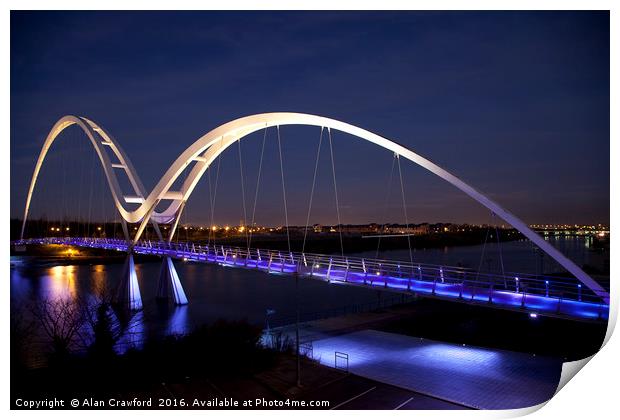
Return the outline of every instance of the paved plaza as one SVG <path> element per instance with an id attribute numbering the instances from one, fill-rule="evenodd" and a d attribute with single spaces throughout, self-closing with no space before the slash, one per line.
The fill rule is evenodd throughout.
<path id="1" fill-rule="evenodd" d="M 505 409 L 526 407 L 542 403 L 553 396 L 560 378 L 562 363 L 557 359 L 501 350 L 479 348 L 429 340 L 372 330 L 362 330 L 343 335 L 324 338 L 313 341 L 313 358 L 328 366 L 345 367 L 348 359 L 348 368 L 351 373 L 374 380 L 480 409 Z M 335 352 L 343 353 L 336 362 Z"/>

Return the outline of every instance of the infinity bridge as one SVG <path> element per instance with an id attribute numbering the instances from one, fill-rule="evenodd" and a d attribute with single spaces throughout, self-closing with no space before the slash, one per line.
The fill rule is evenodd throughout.
<path id="1" fill-rule="evenodd" d="M 418 294 L 502 308 L 583 320 L 607 320 L 609 307 L 609 292 L 578 266 L 513 214 L 488 197 L 449 172 L 404 146 L 364 129 L 336 120 L 315 115 L 289 112 L 277 112 L 247 116 L 223 124 L 210 131 L 191 144 L 170 166 L 149 194 L 145 188 L 128 157 L 119 144 L 102 126 L 87 118 L 69 115 L 58 120 L 47 136 L 35 166 L 26 201 L 19 245 L 34 243 L 67 245 L 115 250 L 128 253 L 116 300 L 132 310 L 141 310 L 142 304 L 133 257 L 134 253 L 160 255 L 163 259 L 158 288 L 158 298 L 173 297 L 175 303 L 181 305 L 189 303 L 171 259 L 178 258 L 285 274 L 315 277 L 329 282 L 384 289 L 396 292 Z M 413 263 L 413 258 L 408 262 L 388 261 L 338 256 L 290 252 L 289 228 L 279 128 L 284 125 L 302 125 L 320 128 L 316 166 L 306 224 L 308 228 L 321 142 L 325 133 L 329 141 L 338 223 L 341 227 L 332 146 L 332 131 L 343 132 L 392 152 L 400 175 L 403 207 L 406 225 L 408 225 L 400 161 L 401 157 L 433 173 L 473 199 L 517 230 L 555 261 L 574 278 L 553 278 L 511 273 L 496 274 L 475 272 L 469 269 Z M 183 210 L 197 184 L 215 160 L 228 148 L 255 132 L 264 130 L 263 145 L 269 127 L 277 129 L 285 217 L 289 252 L 252 249 L 249 244 L 246 249 L 199 244 L 172 242 Z M 41 168 L 52 145 L 62 131 L 74 125 L 80 128 L 99 158 L 117 211 L 121 217 L 124 239 L 63 238 L 23 239 L 32 197 Z M 143 234 L 150 222 L 157 236 L 158 242 L 144 241 Z M 118 176 L 125 176 L 132 191 L 122 191 Z M 164 239 L 159 224 L 171 225 Z M 132 231 L 127 227 L 130 223 L 137 224 Z M 262 163 L 262 151 L 258 179 Z"/>
<path id="2" fill-rule="evenodd" d="M 146 241 L 142 240 L 134 245 L 133 251 L 139 254 L 156 255 L 188 261 L 216 264 L 223 266 L 260 270 L 272 274 L 296 275 L 316 278 L 327 282 L 399 292 L 500 307 L 506 309 L 528 312 L 534 316 L 545 315 L 584 320 L 607 320 L 609 308 L 598 296 L 573 279 L 547 276 L 535 277 L 526 274 L 510 273 L 506 275 L 480 272 L 465 268 L 394 261 L 320 254 L 291 252 L 261 249 L 249 249 L 219 245 L 184 242 L 175 243 Z M 73 238 L 68 237 L 19 240 L 17 245 L 36 244 L 53 244 L 127 252 L 127 241 L 117 239 Z"/>

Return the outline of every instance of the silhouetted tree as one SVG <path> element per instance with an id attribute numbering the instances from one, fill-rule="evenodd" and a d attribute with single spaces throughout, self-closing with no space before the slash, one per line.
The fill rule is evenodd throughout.
<path id="1" fill-rule="evenodd" d="M 84 305 L 85 319 L 90 327 L 91 335 L 87 337 L 85 344 L 88 348 L 91 355 L 100 359 L 110 359 L 115 353 L 115 347 L 126 332 L 130 331 L 141 322 L 140 317 L 132 313 L 123 312 L 118 315 L 114 312 L 112 302 L 113 292 L 107 286 L 103 286 L 95 291 L 94 296 L 90 299 L 89 304 Z"/>
<path id="2" fill-rule="evenodd" d="M 68 356 L 73 346 L 77 344 L 81 328 L 84 324 L 84 312 L 78 301 L 68 298 L 62 299 L 44 299 L 39 301 L 31 307 L 31 311 L 36 321 L 41 325 L 42 329 L 49 339 L 52 347 L 52 356 L 50 361 L 63 362 Z"/>

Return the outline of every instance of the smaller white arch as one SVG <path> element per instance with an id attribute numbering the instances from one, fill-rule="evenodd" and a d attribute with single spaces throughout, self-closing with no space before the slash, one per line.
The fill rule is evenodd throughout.
<path id="1" fill-rule="evenodd" d="M 102 140 L 98 140 L 95 130 L 102 130 L 94 123 L 86 119 L 71 115 L 67 115 L 58 120 L 49 133 L 43 145 L 35 166 L 28 192 L 21 232 L 21 236 L 23 239 L 24 232 L 32 197 L 39 173 L 46 157 L 52 145 L 58 136 L 66 129 L 73 125 L 79 126 L 85 134 L 95 151 L 103 168 L 115 205 L 124 218 L 125 208 L 119 203 L 122 196 L 121 190 L 117 179 L 114 173 L 114 169 L 107 153 L 103 148 L 107 146 L 102 142 L 105 141 L 109 142 L 114 146 L 112 149 L 117 158 L 122 162 L 126 163 L 130 161 L 125 155 L 123 150 L 110 137 L 102 137 Z M 134 178 L 134 174 L 127 169 L 128 174 L 133 185 L 143 185 Z"/>
<path id="2" fill-rule="evenodd" d="M 94 149 L 102 166 L 116 208 L 122 217 L 125 236 L 129 238 L 125 222 L 130 220 L 133 213 L 125 208 L 126 199 L 121 190 L 115 170 L 106 148 L 110 149 L 118 162 L 113 162 L 122 168 L 128 178 L 136 197 L 143 201 L 148 194 L 131 161 L 117 141 L 101 126 L 86 118 L 72 115 L 66 115 L 58 120 L 47 135 L 34 168 L 27 196 L 20 237 L 23 238 L 27 219 L 33 194 L 41 168 L 51 147 L 60 134 L 66 129 L 74 125 L 78 126 L 84 133 Z M 161 236 L 159 229 L 155 225 L 156 235 Z"/>

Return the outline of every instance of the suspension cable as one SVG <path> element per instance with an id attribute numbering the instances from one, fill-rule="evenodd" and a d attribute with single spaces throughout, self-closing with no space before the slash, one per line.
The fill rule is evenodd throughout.
<path id="1" fill-rule="evenodd" d="M 63 227 L 64 223 L 66 219 L 67 208 L 66 189 L 66 167 L 67 167 L 65 159 L 66 160 L 64 150 L 61 156 L 62 156 L 62 161 L 61 165 L 62 165 L 63 174 L 62 205 L 62 212 L 63 212 L 62 216 L 61 229 L 65 228 Z M 62 236 L 62 231 L 61 234 Z"/>
<path id="2" fill-rule="evenodd" d="M 396 158 L 400 180 L 402 199 L 403 208 L 405 219 L 406 229 L 406 233 L 409 251 L 410 262 L 413 267 L 413 258 L 411 244 L 409 228 L 407 208 L 406 203 L 404 190 L 404 186 L 401 168 L 400 161 L 400 156 L 397 154 Z"/>
<path id="3" fill-rule="evenodd" d="M 217 195 L 218 184 L 219 182 L 219 177 L 221 162 L 221 155 L 219 155 L 218 158 L 218 163 L 216 169 L 216 176 L 213 195 L 213 199 L 211 202 L 211 221 L 213 224 L 214 220 L 214 214 Z M 213 243 L 215 246 L 216 238 L 216 233 L 217 232 L 213 231 Z M 223 137 L 221 140 L 223 141 Z M 210 228 L 212 231 L 211 227 Z"/>
<path id="4" fill-rule="evenodd" d="M 385 230 L 387 213 L 388 204 L 390 199 L 392 182 L 393 182 L 393 176 L 396 158 L 396 153 L 394 153 L 393 156 L 390 173 L 389 180 L 387 186 L 387 190 L 385 203 L 384 207 L 382 221 L 383 219 L 383 224 L 379 233 L 378 237 L 377 248 L 376 252 L 375 259 L 378 259 L 380 247 L 381 239 Z"/>
<path id="5" fill-rule="evenodd" d="M 283 161 L 281 148 L 281 144 L 280 131 L 279 126 L 275 126 L 277 127 L 277 135 L 279 156 L 281 173 L 282 188 L 285 218 L 287 238 L 288 249 L 289 253 L 291 252 L 290 235 L 289 230 L 288 215 L 286 195 L 284 175 L 283 166 Z"/>
<path id="6" fill-rule="evenodd" d="M 207 177 L 209 193 L 209 220 L 207 236 L 207 245 L 211 244 L 210 243 L 212 227 L 211 211 L 212 205 L 212 188 L 211 183 L 212 185 L 211 178 L 211 164 L 207 169 Z"/>
<path id="7" fill-rule="evenodd" d="M 302 255 L 305 251 L 305 247 L 309 222 L 311 211 L 315 186 L 319 160 L 323 135 L 324 127 L 321 127 L 320 135 L 318 145 L 316 157 L 315 164 L 313 179 L 307 215 L 302 246 Z"/>
<path id="8" fill-rule="evenodd" d="M 487 229 L 484 242 L 480 260 L 478 268 L 476 277 L 476 281 L 477 281 L 479 277 L 480 271 L 482 267 L 484 256 L 485 251 L 489 233 L 490 226 L 487 226 Z"/>
<path id="9" fill-rule="evenodd" d="M 187 200 L 181 202 L 178 210 L 179 224 L 176 226 L 178 231 L 179 226 L 185 230 L 186 237 L 185 239 L 188 244 L 189 240 L 189 229 L 188 225 L 190 220 L 189 209 L 187 206 Z M 185 185 L 190 172 L 187 167 L 184 170 L 184 174 L 183 185 Z M 179 241 L 181 235 L 180 232 L 177 236 L 177 241 Z M 183 219 L 185 222 L 185 226 L 183 226 Z"/>
<path id="10" fill-rule="evenodd" d="M 332 142 L 331 130 L 328 126 L 328 134 L 330 150 L 331 161 L 333 180 L 334 189 L 336 205 L 337 216 L 339 236 L 340 241 L 341 255 L 344 256 L 341 221 L 340 217 L 340 213 L 338 197 L 336 178 L 335 170 L 335 166 Z"/>
<path id="11" fill-rule="evenodd" d="M 244 178 L 243 169 L 243 165 L 241 149 L 241 143 L 239 138 L 237 141 L 238 146 L 239 164 L 240 171 L 241 187 L 242 200 L 243 212 L 243 221 L 244 225 L 246 225 L 244 229 L 246 238 L 246 245 L 249 251 L 249 240 L 247 224 L 247 215 L 245 195 Z"/>
<path id="12" fill-rule="evenodd" d="M 257 181 L 253 206 L 250 230 L 248 240 L 248 251 L 251 245 L 252 234 L 254 227 L 255 219 L 255 215 L 256 209 L 262 170 L 263 159 L 267 132 L 267 127 L 266 125 L 264 132 L 259 163 Z"/>
<path id="13" fill-rule="evenodd" d="M 90 183 L 89 200 L 88 213 L 88 217 L 87 236 L 90 237 L 91 218 L 92 210 L 92 201 L 94 186 L 94 174 L 95 160 L 96 152 L 92 151 L 91 156 L 91 172 Z"/>
<path id="14" fill-rule="evenodd" d="M 105 190 L 104 191 L 105 186 L 104 183 L 105 175 L 100 178 L 100 185 L 99 192 L 100 204 L 99 208 L 101 209 L 101 219 L 100 223 L 102 223 L 102 227 L 101 236 L 107 236 L 106 233 L 106 229 L 105 218 L 106 220 L 104 205 L 104 198 Z"/>
<path id="15" fill-rule="evenodd" d="M 503 260 L 502 249 L 497 224 L 495 224 L 495 227 L 497 242 L 498 251 L 500 264 L 501 269 L 503 278 L 505 279 L 505 273 Z M 495 218 L 495 214 L 493 213 L 492 213 L 494 218 Z"/>
<path id="16" fill-rule="evenodd" d="M 74 234 L 79 237 L 80 227 L 81 223 L 82 209 L 82 195 L 84 179 L 84 173 L 83 175 L 84 170 L 83 159 L 78 159 L 80 160 L 79 165 L 79 184 L 77 204 L 77 212 L 76 229 L 75 233 L 71 232 L 69 233 Z M 82 152 L 82 146 L 83 142 L 79 142 L 78 149 L 76 152 L 76 156 L 81 156 Z"/>

